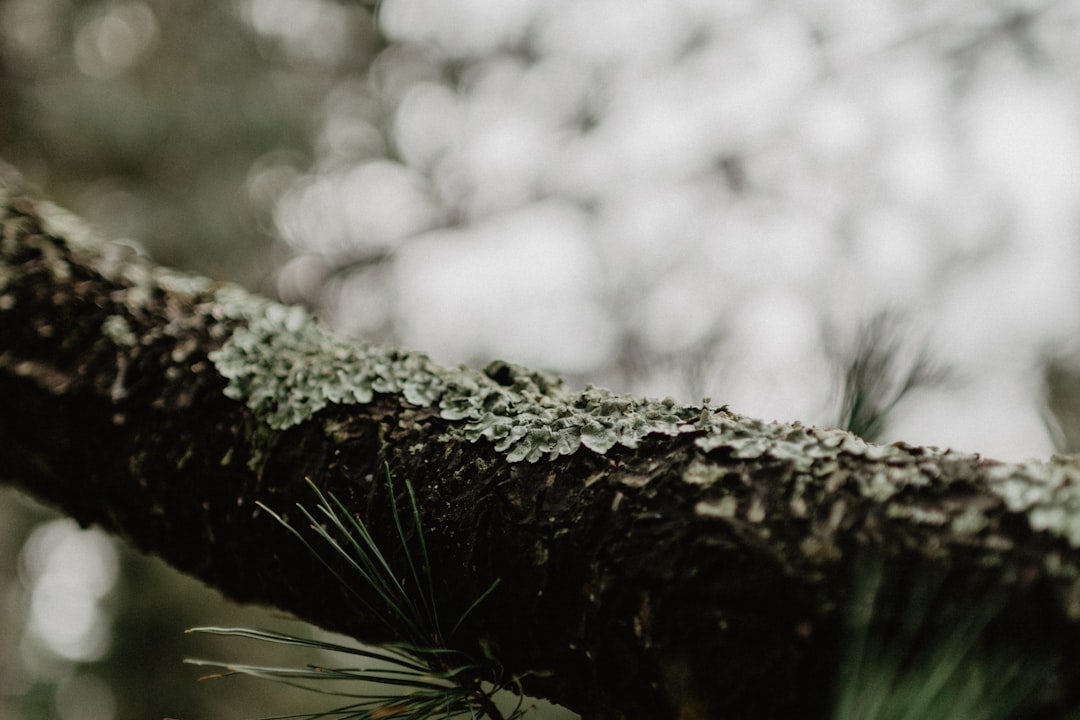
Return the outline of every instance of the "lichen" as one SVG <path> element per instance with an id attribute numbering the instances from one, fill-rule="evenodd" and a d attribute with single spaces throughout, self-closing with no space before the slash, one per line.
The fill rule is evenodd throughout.
<path id="1" fill-rule="evenodd" d="M 222 286 L 214 294 L 218 314 L 244 323 L 210 358 L 228 383 L 226 395 L 245 403 L 268 428 L 278 432 L 303 422 L 330 404 L 370 403 L 377 394 L 399 394 L 411 405 L 437 408 L 440 417 L 448 422 L 447 437 L 471 442 L 488 441 L 511 462 L 535 462 L 575 453 L 583 447 L 601 455 L 616 447 L 635 448 L 648 435 L 694 434 L 696 447 L 707 453 L 717 452 L 740 460 L 779 460 L 790 466 L 797 481 L 811 475 L 819 477 L 837 472 L 842 455 L 876 461 L 908 456 L 903 448 L 875 446 L 841 430 L 812 428 L 796 423 L 768 423 L 717 408 L 682 405 L 671 399 L 655 400 L 622 395 L 593 386 L 571 393 L 556 377 L 497 360 L 480 373 L 463 367 L 441 368 L 423 354 L 403 352 L 376 345 L 351 343 L 337 337 L 301 309 L 285 307 L 250 294 L 234 286 Z M 857 479 L 857 486 L 865 497 L 884 502 L 911 480 L 909 468 L 889 467 L 879 473 Z M 684 481 L 708 486 L 718 478 L 691 465 Z"/>
<path id="2" fill-rule="evenodd" d="M 1025 514 L 1033 530 L 1052 534 L 1067 540 L 1072 547 L 1080 547 L 1080 465 L 1077 458 L 1066 456 L 1054 456 L 1049 462 L 1031 461 L 1016 465 L 998 464 L 989 468 L 986 474 L 986 487 L 1002 499 L 1006 507 L 1011 511 Z"/>
<path id="3" fill-rule="evenodd" d="M 330 404 L 370 403 L 376 393 L 399 394 L 411 405 L 438 407 L 440 417 L 450 422 L 449 435 L 473 442 L 488 440 L 512 462 L 537 460 L 571 454 L 583 447 L 602 454 L 617 445 L 632 448 L 650 433 L 670 435 L 702 431 L 715 413 L 677 404 L 672 400 L 644 400 L 593 387 L 572 394 L 556 378 L 499 362 L 482 373 L 463 368 L 440 368 L 424 354 L 402 352 L 376 345 L 350 343 L 338 338 L 302 310 L 272 303 L 227 285 L 216 292 L 216 300 L 223 314 L 246 322 L 210 358 L 220 374 L 229 381 L 225 394 L 244 403 L 272 430 L 283 430 L 305 421 Z"/>
<path id="4" fill-rule="evenodd" d="M 735 517 L 738 507 L 738 501 L 734 496 L 728 495 L 723 497 L 711 500 L 701 500 L 696 503 L 694 509 L 695 515 L 700 517 L 722 519 L 730 519 Z"/>
<path id="5" fill-rule="evenodd" d="M 951 522 L 951 532 L 956 535 L 961 536 L 973 536 L 983 531 L 989 524 L 989 520 L 983 511 L 976 507 L 972 506 L 968 506 L 958 515 L 953 518 Z"/>
<path id="6" fill-rule="evenodd" d="M 193 273 L 185 273 L 159 267 L 154 269 L 153 279 L 156 284 L 165 290 L 172 293 L 190 296 L 195 296 L 210 292 L 213 288 L 213 282 L 209 279 Z"/>
<path id="7" fill-rule="evenodd" d="M 601 455 L 616 447 L 635 448 L 646 436 L 692 434 L 700 451 L 747 461 L 779 461 L 791 469 L 791 513 L 804 518 L 810 513 L 803 491 L 813 477 L 828 483 L 849 483 L 865 498 L 880 503 L 892 502 L 903 489 L 930 483 L 931 477 L 949 477 L 922 467 L 976 465 L 976 457 L 927 447 L 916 454 L 903 443 L 879 447 L 842 430 L 809 427 L 796 423 L 768 423 L 728 412 L 726 408 L 698 407 L 621 395 L 594 386 L 572 393 L 553 377 L 499 361 L 484 371 L 440 367 L 423 354 L 403 352 L 380 346 L 345 342 L 299 309 L 284 307 L 227 285 L 214 292 L 218 315 L 243 322 L 210 358 L 227 382 L 226 395 L 246 403 L 263 425 L 264 436 L 302 423 L 330 404 L 361 404 L 371 402 L 377 394 L 400 394 L 410 405 L 435 408 L 448 425 L 447 438 L 489 442 L 511 462 L 553 459 L 585 448 Z M 1033 530 L 1052 533 L 1080 548 L 1080 468 L 1073 458 L 1054 458 L 1050 463 L 1004 464 L 979 469 L 987 473 L 987 487 L 1012 511 L 1025 514 Z M 890 515 L 918 523 L 951 524 L 959 535 L 981 533 L 989 520 L 980 512 L 954 515 L 924 512 L 920 507 L 896 505 Z M 709 487 L 721 478 L 700 464 L 687 467 L 683 481 Z M 701 516 L 724 517 L 731 509 L 728 500 L 720 499 L 695 508 Z M 870 472 L 843 471 L 844 458 L 869 462 Z M 814 549 L 812 554 L 831 553 L 828 547 Z"/>
<path id="8" fill-rule="evenodd" d="M 946 512 L 936 508 L 926 508 L 908 504 L 895 503 L 887 505 L 886 517 L 909 520 L 917 524 L 942 526 L 949 522 L 949 517 Z"/>
<path id="9" fill-rule="evenodd" d="M 104 244 L 100 238 L 90 228 L 87 224 L 74 214 L 51 202 L 35 202 L 35 209 L 40 217 L 43 230 L 54 238 L 61 238 L 70 247 L 93 254 L 99 253 Z"/>
<path id="10" fill-rule="evenodd" d="M 503 387 L 481 375 L 462 372 L 451 381 L 439 401 L 440 413 L 444 419 L 463 422 L 454 430 L 467 440 L 474 441 L 484 438 L 494 443 L 497 450 L 505 452 L 508 460 L 534 462 L 544 457 L 552 458 L 576 452 L 582 446 L 602 455 L 616 445 L 633 448 L 648 434 L 676 435 L 696 429 L 697 409 L 677 405 L 671 400 L 657 401 L 636 399 L 591 386 L 580 392 L 550 395 L 529 387 Z"/>
<path id="11" fill-rule="evenodd" d="M 723 476 L 725 471 L 722 467 L 716 464 L 707 463 L 695 460 L 682 472 L 682 480 L 689 484 L 705 488 L 711 486 Z"/>
<path id="12" fill-rule="evenodd" d="M 409 403 L 420 406 L 430 405 L 440 396 L 445 385 L 431 361 L 419 354 L 401 353 L 378 346 L 348 343 L 338 338 L 316 322 L 301 308 L 289 307 L 256 298 L 230 285 L 218 291 L 216 299 L 226 312 L 251 318 L 248 325 L 237 329 L 222 348 L 209 354 L 221 376 L 230 380 L 225 392 L 231 398 L 244 401 L 272 430 L 283 430 L 305 421 L 329 404 L 361 404 L 370 402 L 376 393 L 401 393 Z"/>
<path id="13" fill-rule="evenodd" d="M 116 345 L 123 348 L 129 348 L 138 345 L 138 339 L 125 318 L 119 315 L 110 315 L 102 322 L 102 333 Z"/>
<path id="14" fill-rule="evenodd" d="M 859 476 L 857 483 L 862 496 L 883 504 L 890 499 L 903 487 L 911 473 L 899 468 L 887 466 L 872 473 Z"/>

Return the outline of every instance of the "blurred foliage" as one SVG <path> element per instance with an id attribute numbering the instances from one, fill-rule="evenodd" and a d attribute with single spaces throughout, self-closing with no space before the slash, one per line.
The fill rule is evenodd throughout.
<path id="1" fill-rule="evenodd" d="M 0 154 L 59 201 L 87 218 L 109 236 L 146 244 L 159 261 L 215 276 L 259 285 L 273 268 L 268 215 L 289 174 L 306 168 L 312 157 L 310 129 L 314 112 L 337 76 L 362 73 L 381 44 L 369 11 L 359 4 L 251 1 L 210 3 L 170 0 L 120 2 L 115 0 L 2 0 L 0 10 Z M 336 45 L 318 37 L 296 43 L 294 31 L 312 32 L 319 23 L 333 23 Z"/>
<path id="2" fill-rule="evenodd" d="M 1059 353 L 1048 356 L 1044 361 L 1042 371 L 1042 398 L 1044 406 L 1044 419 L 1057 451 L 1061 453 L 1080 453 L 1080 352 Z"/>
<path id="3" fill-rule="evenodd" d="M 917 391 L 942 387 L 950 377 L 946 368 L 935 362 L 928 347 L 911 336 L 910 326 L 898 311 L 881 311 L 863 322 L 857 331 L 854 340 L 844 347 L 835 340 L 828 341 L 840 376 L 840 411 L 837 425 L 871 442 L 880 442 L 884 439 L 890 414 L 908 397 Z"/>
<path id="4" fill-rule="evenodd" d="M 1040 690 L 1050 665 L 1046 658 L 1025 656 L 995 646 L 993 627 L 1004 604 L 1002 597 L 958 598 L 947 589 L 948 575 L 941 565 L 911 568 L 900 578 L 902 563 L 880 556 L 862 555 L 856 562 L 854 594 L 848 616 L 833 719 L 838 720 L 952 720 L 956 719 L 1007 720 L 1011 718 L 1058 717 L 1038 708 Z"/>
<path id="5" fill-rule="evenodd" d="M 245 718 L 314 710 L 328 704 L 286 688 L 267 687 L 255 682 L 199 683 L 205 672 L 182 664 L 186 657 L 203 654 L 225 654 L 235 652 L 235 644 L 219 638 L 195 637 L 184 631 L 207 621 L 255 626 L 327 642 L 344 640 L 288 619 L 273 611 L 225 602 L 219 593 L 122 543 L 114 543 L 120 562 L 119 578 L 106 597 L 107 648 L 99 660 L 75 661 L 60 656 L 36 635 L 28 617 L 39 590 L 28 572 L 24 540 L 56 518 L 55 514 L 7 489 L 0 488 L 0 717 L 4 720 L 140 720 L 169 717 L 183 720 Z M 287 648 L 259 647 L 247 655 L 265 664 L 282 664 L 293 660 Z M 55 623 L 79 622 L 78 618 L 56 617 Z"/>

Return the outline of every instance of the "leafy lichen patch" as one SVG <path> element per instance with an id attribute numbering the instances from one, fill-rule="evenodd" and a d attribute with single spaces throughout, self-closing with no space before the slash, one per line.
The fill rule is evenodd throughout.
<path id="1" fill-rule="evenodd" d="M 510 461 L 526 460 L 534 462 L 544 457 L 552 458 L 573 453 L 582 446 L 602 455 L 616 445 L 633 448 L 648 434 L 674 435 L 696 429 L 697 409 L 677 405 L 671 400 L 660 401 L 644 400 L 616 394 L 601 388 L 589 387 L 580 392 L 549 394 L 530 387 L 502 387 L 481 376 L 462 372 L 449 384 L 439 403 L 441 416 L 445 419 L 463 421 L 459 431 L 469 441 L 485 438 L 493 442 L 497 450 L 506 452 Z"/>
<path id="2" fill-rule="evenodd" d="M 447 436 L 475 442 L 486 439 L 511 462 L 551 459 L 586 448 L 602 455 L 616 446 L 635 448 L 648 434 L 675 435 L 693 432 L 695 446 L 707 453 L 717 452 L 740 460 L 781 461 L 791 469 L 793 481 L 792 512 L 803 502 L 799 488 L 808 478 L 854 480 L 853 487 L 864 497 L 880 503 L 894 502 L 901 490 L 930 483 L 935 463 L 963 463 L 975 471 L 977 458 L 930 448 L 915 452 L 903 445 L 876 446 L 842 430 L 758 421 L 717 408 L 684 406 L 669 400 L 640 399 L 593 387 L 573 393 L 549 377 L 499 362 L 482 373 L 463 368 L 441 368 L 423 354 L 405 353 L 379 346 L 345 343 L 300 310 L 284 307 L 227 286 L 214 293 L 219 313 L 246 321 L 210 358 L 228 382 L 226 394 L 247 404 L 270 430 L 282 430 L 305 421 L 329 404 L 369 403 L 377 393 L 399 394 L 411 405 L 434 408 L 448 424 Z M 1033 529 L 1053 533 L 1080 548 L 1080 468 L 1073 458 L 1056 458 L 1050 462 L 982 467 L 976 472 L 987 474 L 989 488 L 1011 511 L 1024 513 Z M 981 532 L 988 522 L 983 514 L 927 516 L 912 506 L 894 508 L 892 516 L 914 522 L 955 524 L 957 532 L 969 535 Z M 708 486 L 719 478 L 691 465 L 683 481 Z M 841 468 L 850 459 L 870 462 L 869 472 L 852 473 Z M 728 506 L 701 506 L 699 514 L 714 517 L 728 512 Z"/>
<path id="3" fill-rule="evenodd" d="M 682 480 L 689 484 L 701 487 L 709 487 L 719 480 L 725 474 L 725 470 L 717 464 L 711 464 L 695 460 L 682 472 Z"/>
<path id="4" fill-rule="evenodd" d="M 284 430 L 308 419 L 329 404 L 369 403 L 376 393 L 401 394 L 410 405 L 437 407 L 440 417 L 451 422 L 449 434 L 475 442 L 485 438 L 512 462 L 537 460 L 571 454 L 584 447 L 602 454 L 617 445 L 633 448 L 647 435 L 656 433 L 668 435 L 699 431 L 718 414 L 664 400 L 643 400 L 593 387 L 571 394 L 556 379 L 502 362 L 481 373 L 462 368 L 442 368 L 420 353 L 405 353 L 375 345 L 353 344 L 339 339 L 301 310 L 277 305 L 230 286 L 217 290 L 216 301 L 223 315 L 247 322 L 209 357 L 229 383 L 225 394 L 247 404 L 264 423 L 274 430 Z"/>
<path id="5" fill-rule="evenodd" d="M 436 408 L 440 417 L 449 422 L 448 436 L 475 442 L 486 439 L 511 462 L 532 462 L 571 454 L 583 447 L 602 455 L 617 446 L 635 448 L 649 434 L 673 436 L 693 432 L 696 446 L 706 453 L 719 452 L 736 459 L 781 461 L 791 467 L 795 477 L 836 473 L 843 455 L 888 463 L 894 455 L 897 466 L 911 462 L 905 448 L 872 445 L 845 431 L 755 420 L 718 408 L 681 405 L 670 399 L 657 400 L 632 397 L 593 387 L 571 393 L 557 378 L 497 360 L 480 373 L 463 367 L 443 368 L 420 353 L 405 353 L 380 346 L 349 343 L 335 336 L 302 310 L 284 307 L 228 285 L 215 291 L 217 313 L 245 322 L 210 358 L 229 383 L 225 394 L 246 403 L 271 430 L 283 430 L 305 421 L 329 404 L 369 403 L 376 393 L 399 394 L 411 405 Z M 859 489 L 866 497 L 885 502 L 903 486 L 909 473 L 892 467 L 858 480 Z M 707 462 L 688 468 L 684 481 L 707 486 L 718 479 L 703 471 Z"/>
<path id="6" fill-rule="evenodd" d="M 282 430 L 303 422 L 329 404 L 369 403 L 377 391 L 391 391 L 395 373 L 390 371 L 391 363 L 386 353 L 343 342 L 311 320 L 303 310 L 262 301 L 234 288 L 226 288 L 218 292 L 218 302 L 231 314 L 250 317 L 249 324 L 236 330 L 222 348 L 209 354 L 218 370 L 230 382 L 224 393 L 231 398 L 244 401 L 271 429 Z"/>
<path id="7" fill-rule="evenodd" d="M 907 483 L 907 476 L 898 468 L 885 467 L 867 475 L 860 475 L 858 481 L 859 489 L 863 496 L 881 503 L 888 501 Z"/>
<path id="8" fill-rule="evenodd" d="M 714 500 L 702 500 L 697 502 L 694 508 L 694 512 L 698 517 L 722 519 L 730 519 L 735 517 L 738 507 L 738 500 L 733 496 L 728 495 Z"/>
<path id="9" fill-rule="evenodd" d="M 214 283 L 209 279 L 196 274 L 179 272 L 165 268 L 154 268 L 153 278 L 157 285 L 167 291 L 178 294 L 194 297 L 208 293 L 213 290 Z"/>
<path id="10" fill-rule="evenodd" d="M 989 520 L 984 512 L 980 509 L 972 505 L 965 508 L 959 514 L 952 518 L 951 525 L 951 531 L 958 536 L 971 536 L 976 535 L 981 532 L 989 526 Z"/>
<path id="11" fill-rule="evenodd" d="M 485 373 L 437 366 L 425 355 L 342 341 L 304 312 L 265 300 L 234 287 L 222 287 L 214 294 L 220 313 L 246 323 L 210 356 L 219 373 L 229 381 L 225 394 L 246 404 L 271 430 L 284 430 L 306 420 L 329 404 L 368 404 L 376 393 L 401 394 L 409 404 L 438 408 L 438 416 L 450 422 L 449 433 L 472 441 L 487 439 L 512 462 L 560 457 L 584 447 L 602 454 L 616 445 L 633 449 L 646 435 L 702 432 L 725 412 L 677 405 L 672 399 L 645 400 L 592 387 L 572 394 L 555 378 L 505 363 L 489 366 Z"/>
<path id="12" fill-rule="evenodd" d="M 949 522 L 949 516 L 942 510 L 935 508 L 926 508 L 913 505 L 898 503 L 894 503 L 887 506 L 886 515 L 891 518 L 906 519 L 918 524 L 935 525 L 941 526 Z"/>
<path id="13" fill-rule="evenodd" d="M 119 315 L 111 315 L 106 318 L 102 324 L 102 331 L 106 337 L 110 339 L 115 345 L 126 348 L 135 347 L 138 343 L 138 339 L 125 318 Z"/>
<path id="14" fill-rule="evenodd" d="M 41 218 L 43 230 L 53 237 L 62 239 L 68 246 L 92 255 L 98 255 L 106 243 L 90 229 L 88 225 L 74 214 L 51 202 L 37 202 L 35 208 Z"/>
<path id="15" fill-rule="evenodd" d="M 1009 510 L 1025 514 L 1033 530 L 1050 533 L 1066 540 L 1074 547 L 1080 547 L 1080 459 L 1067 456 L 1054 456 L 1049 462 L 1031 461 L 1017 465 L 999 464 L 990 467 L 986 473 L 986 486 L 1003 500 Z"/>

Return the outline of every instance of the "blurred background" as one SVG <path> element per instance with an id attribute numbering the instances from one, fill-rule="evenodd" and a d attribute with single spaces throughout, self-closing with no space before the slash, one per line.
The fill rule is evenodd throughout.
<path id="1" fill-rule="evenodd" d="M 721 404 L 756 417 L 849 427 L 872 440 L 947 446 L 1009 460 L 1080 450 L 1080 3 L 1076 0 L 802 0 L 386 0 L 378 5 L 340 0 L 0 0 L 0 157 L 108 236 L 144 247 L 155 259 L 308 306 L 345 334 L 426 351 L 442 362 L 481 364 L 498 357 L 622 391 Z M 6 490 L 0 490 L 0 720 L 255 717 L 306 704 L 239 681 L 198 682 L 183 656 L 237 656 L 237 646 L 182 634 L 191 625 L 278 623 L 269 613 L 226 605 L 212 592 Z"/>

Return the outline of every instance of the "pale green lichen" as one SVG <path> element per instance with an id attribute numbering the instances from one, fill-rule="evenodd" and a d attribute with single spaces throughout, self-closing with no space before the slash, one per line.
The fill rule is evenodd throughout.
<path id="1" fill-rule="evenodd" d="M 952 533 L 961 536 L 973 536 L 978 534 L 988 527 L 989 521 L 984 512 L 973 506 L 968 506 L 961 513 L 953 518 L 950 525 Z"/>
<path id="2" fill-rule="evenodd" d="M 138 339 L 125 318 L 118 315 L 111 315 L 106 318 L 102 324 L 102 333 L 116 345 L 125 348 L 135 347 L 138 343 Z"/>
<path id="3" fill-rule="evenodd" d="M 367 403 L 372 399 L 371 379 L 362 366 L 350 366 L 349 362 L 359 359 L 351 352 L 327 352 L 332 349 L 321 344 L 322 335 L 303 319 L 302 310 L 289 314 L 274 312 L 282 306 L 272 306 L 266 316 L 237 331 L 223 348 L 210 356 L 221 374 L 230 380 L 225 395 L 245 402 L 270 428 L 283 429 L 298 424 L 331 402 Z"/>
<path id="4" fill-rule="evenodd" d="M 729 413 L 714 411 L 703 415 L 696 426 L 707 433 L 695 441 L 697 446 L 706 451 L 723 450 L 740 459 L 770 459 L 788 462 L 799 473 L 819 472 L 823 462 L 836 458 L 843 454 L 877 460 L 887 456 L 889 449 L 870 444 L 843 430 L 807 427 L 799 423 L 770 423 Z"/>
<path id="5" fill-rule="evenodd" d="M 749 522 L 756 523 L 761 523 L 766 517 L 766 509 L 763 500 L 759 497 L 752 498 L 752 501 L 746 513 L 746 518 Z"/>
<path id="6" fill-rule="evenodd" d="M 738 501 L 734 496 L 728 495 L 720 498 L 708 500 L 701 500 L 696 503 L 694 509 L 695 515 L 706 518 L 726 519 L 730 519 L 735 517 L 738 507 Z"/>
<path id="7" fill-rule="evenodd" d="M 886 506 L 886 517 L 908 520 L 918 524 L 942 526 L 949 522 L 949 517 L 947 513 L 937 508 L 926 508 L 907 504 L 893 503 Z"/>
<path id="8" fill-rule="evenodd" d="M 710 487 L 725 475 L 725 469 L 714 463 L 707 463 L 695 460 L 682 472 L 682 480 L 689 484 L 701 487 Z"/>
<path id="9" fill-rule="evenodd" d="M 194 297 L 210 292 L 213 288 L 213 281 L 205 277 L 196 274 L 179 272 L 166 268 L 156 267 L 153 272 L 153 280 L 161 288 L 172 293 Z"/>
<path id="10" fill-rule="evenodd" d="M 903 487 L 908 483 L 911 472 L 900 468 L 887 466 L 882 469 L 867 475 L 860 475 L 857 481 L 860 491 L 863 496 L 878 502 L 883 503 L 889 500 Z"/>
<path id="11" fill-rule="evenodd" d="M 463 368 L 441 368 L 423 354 L 402 352 L 375 345 L 353 344 L 337 338 L 300 309 L 275 304 L 228 285 L 216 291 L 215 299 L 224 315 L 246 321 L 210 359 L 228 383 L 226 395 L 244 402 L 271 430 L 283 430 L 305 421 L 330 404 L 370 403 L 376 393 L 401 394 L 410 405 L 438 407 L 441 418 L 451 421 L 450 434 L 474 442 L 486 438 L 511 461 L 530 461 L 570 454 L 583 447 L 603 454 L 616 445 L 633 448 L 649 433 L 672 435 L 702 430 L 718 412 L 678 405 L 672 400 L 643 400 L 592 387 L 570 394 L 555 377 L 496 362 L 483 374 Z"/>
<path id="12" fill-rule="evenodd" d="M 286 308 L 227 285 L 215 291 L 216 312 L 246 322 L 210 358 L 228 382 L 226 394 L 247 404 L 270 432 L 281 431 L 305 421 L 330 404 L 370 403 L 377 394 L 400 394 L 411 405 L 437 408 L 450 438 L 489 442 L 511 462 L 551 459 L 586 448 L 602 455 L 617 446 L 635 448 L 648 434 L 674 435 L 693 433 L 697 448 L 746 461 L 783 462 L 791 471 L 790 507 L 796 516 L 806 517 L 810 510 L 803 495 L 813 477 L 830 484 L 852 482 L 862 496 L 879 503 L 891 502 L 903 489 L 928 484 L 931 477 L 919 465 L 974 464 L 975 457 L 925 447 L 917 459 L 905 445 L 878 446 L 842 430 L 758 421 L 715 408 L 680 405 L 671 400 L 640 399 L 593 387 L 572 393 L 552 377 L 505 363 L 493 364 L 484 374 L 464 368 L 441 368 L 423 354 L 401 352 L 376 345 L 353 344 L 337 338 L 300 309 Z M 1080 548 L 1080 469 L 1073 458 L 1056 458 L 1052 462 L 996 466 L 988 469 L 988 486 L 1013 512 L 1023 512 L 1034 530 L 1054 533 Z M 925 511 L 914 506 L 895 505 L 890 515 L 918 523 L 951 524 L 957 533 L 969 536 L 983 531 L 989 520 L 980 512 L 950 514 Z M 708 487 L 723 477 L 698 462 L 683 473 L 684 482 Z M 701 517 L 728 517 L 731 501 L 719 499 L 696 508 Z M 871 472 L 841 471 L 843 458 L 875 462 Z"/>
<path id="13" fill-rule="evenodd" d="M 464 422 L 455 430 L 471 442 L 484 438 L 494 443 L 497 450 L 505 452 L 510 461 L 526 460 L 531 462 L 573 453 L 581 446 L 602 454 L 616 445 L 633 448 L 646 436 L 653 433 L 671 435 L 694 430 L 699 410 L 666 401 L 643 400 L 615 394 L 605 389 L 590 387 L 578 393 L 544 393 L 517 381 L 507 388 L 494 382 L 486 375 L 461 372 L 449 383 L 439 403 L 442 418 Z"/>
<path id="14" fill-rule="evenodd" d="M 65 244 L 75 249 L 97 256 L 107 244 L 82 220 L 78 216 L 51 202 L 35 202 L 35 208 L 41 219 L 42 228 L 46 233 L 55 238 L 62 238 Z"/>
<path id="15" fill-rule="evenodd" d="M 648 435 L 696 434 L 695 445 L 705 452 L 719 451 L 738 459 L 783 460 L 793 468 L 796 477 L 835 471 L 842 454 L 876 461 L 901 451 L 870 444 L 844 431 L 806 427 L 800 424 L 768 423 L 727 412 L 725 408 L 683 406 L 672 400 L 640 399 L 593 387 L 570 393 L 556 377 L 496 361 L 482 373 L 463 368 L 442 368 L 420 353 L 404 353 L 379 346 L 349 343 L 334 336 L 302 310 L 278 305 L 227 285 L 214 294 L 222 314 L 246 321 L 210 359 L 229 382 L 226 394 L 247 404 L 270 429 L 283 430 L 305 421 L 330 404 L 370 403 L 376 393 L 399 394 L 415 406 L 437 407 L 441 418 L 450 422 L 448 436 L 474 442 L 486 439 L 511 462 L 537 460 L 571 454 L 583 447 L 602 455 L 616 446 L 634 448 Z M 904 485 L 903 470 L 894 468 L 858 481 L 861 492 L 883 502 Z M 707 486 L 717 479 L 691 466 L 683 480 Z"/>
<path id="16" fill-rule="evenodd" d="M 1055 456 L 1048 462 L 1032 461 L 1015 465 L 1001 464 L 991 467 L 986 474 L 986 487 L 1002 499 L 1009 510 L 1025 514 L 1033 530 L 1052 534 L 1064 538 L 1074 547 L 1080 547 L 1080 462 L 1077 458 L 1068 456 Z"/>

